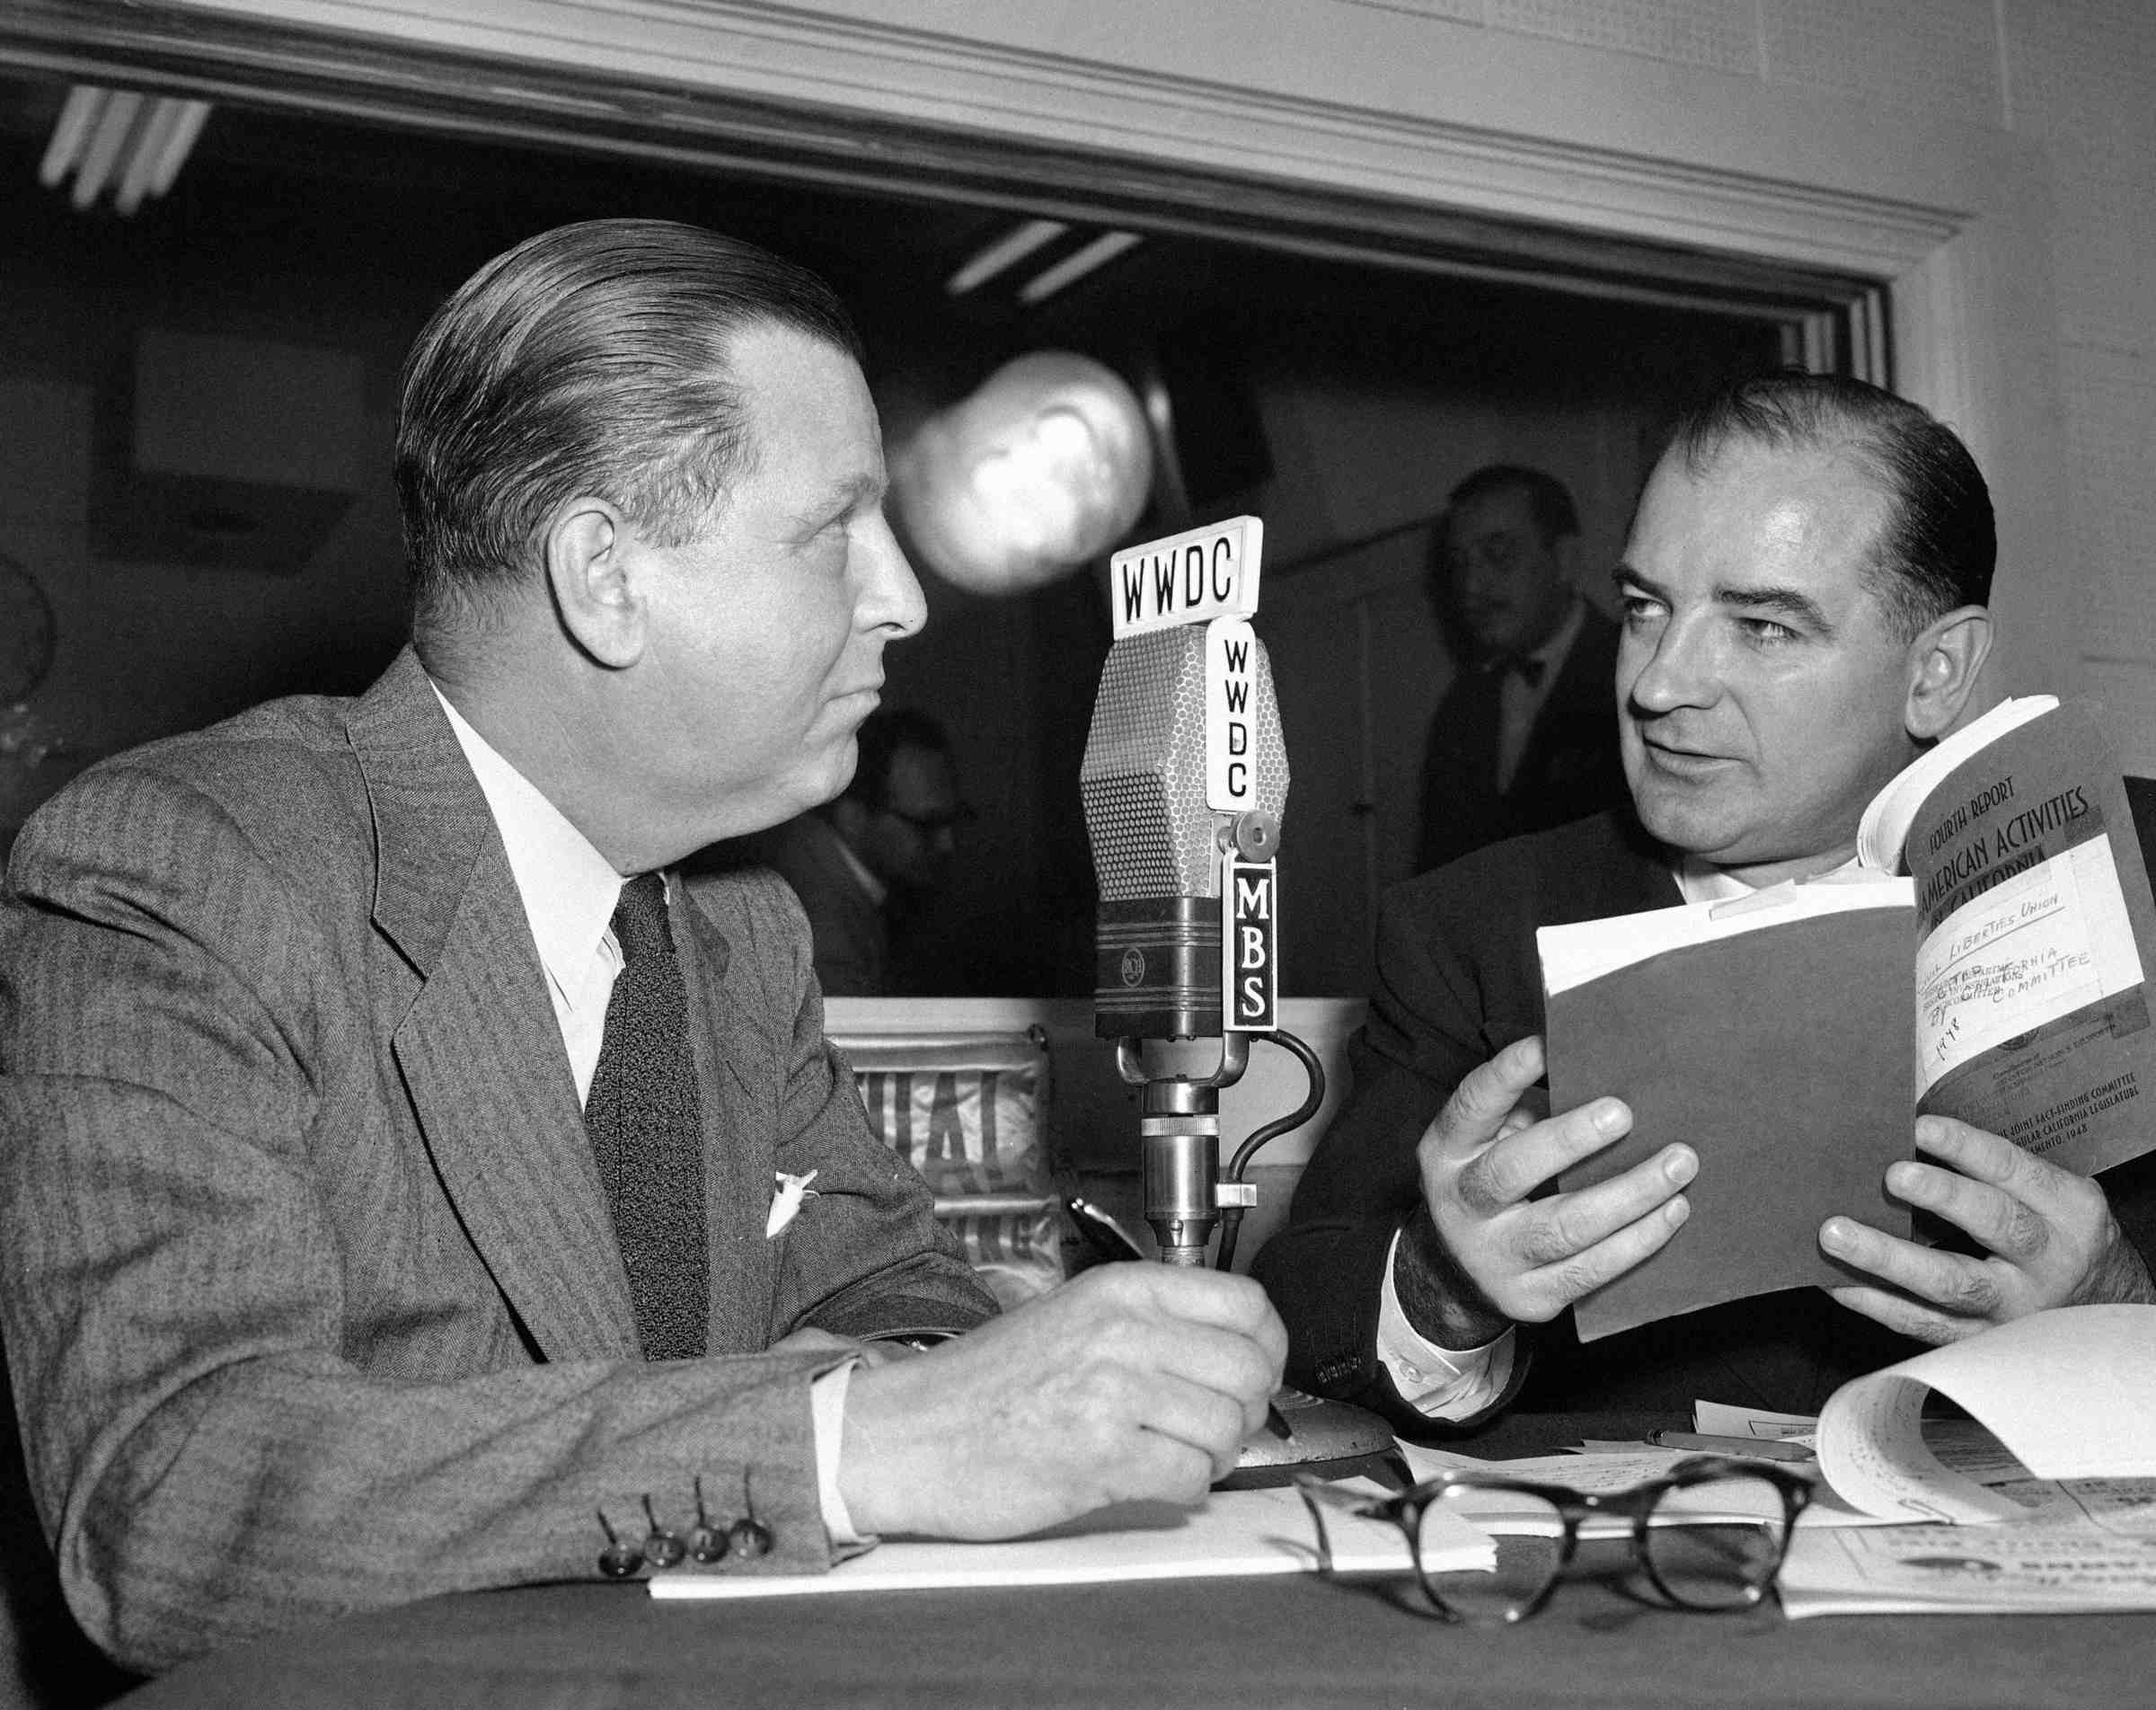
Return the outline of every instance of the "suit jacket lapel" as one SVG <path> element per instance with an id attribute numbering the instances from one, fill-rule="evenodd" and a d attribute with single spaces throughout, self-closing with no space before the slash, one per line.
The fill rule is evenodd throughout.
<path id="1" fill-rule="evenodd" d="M 625 1273 L 527 920 L 490 813 L 422 669 L 408 650 L 355 709 L 349 731 L 371 798 L 378 852 L 375 920 L 421 982 L 405 1014 L 393 1020 L 393 1044 L 424 1141 L 473 1245 L 534 1340 L 549 1360 L 640 1357 Z"/>

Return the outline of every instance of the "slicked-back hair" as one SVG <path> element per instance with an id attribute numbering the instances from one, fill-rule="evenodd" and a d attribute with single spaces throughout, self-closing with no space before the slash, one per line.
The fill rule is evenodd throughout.
<path id="1" fill-rule="evenodd" d="M 1672 432 L 1671 447 L 1695 478 L 1704 475 L 1731 441 L 1832 452 L 1848 456 L 1873 479 L 1889 501 L 1890 509 L 1867 568 L 1869 586 L 1886 609 L 1899 640 L 1913 641 L 1931 622 L 1959 607 L 1987 605 L 1996 561 L 1995 520 L 1988 486 L 1959 437 L 1919 406 L 1870 384 L 1843 377 L 1787 370 L 1734 382 L 1683 413 Z"/>
<path id="2" fill-rule="evenodd" d="M 564 226 L 535 235 L 487 263 L 438 308 L 415 342 L 402 370 L 394 466 L 411 588 L 414 638 L 425 656 L 428 639 L 486 608 L 490 595 L 543 571 L 543 534 L 556 506 L 582 495 L 615 503 L 659 545 L 678 546 L 697 536 L 753 456 L 728 358 L 733 338 L 749 327 L 776 323 L 826 341 L 862 360 L 861 339 L 835 292 L 812 272 L 754 245 L 683 223 L 611 218 Z"/>

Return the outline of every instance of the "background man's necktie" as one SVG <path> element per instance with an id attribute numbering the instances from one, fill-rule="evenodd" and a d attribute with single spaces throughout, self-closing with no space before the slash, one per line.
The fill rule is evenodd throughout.
<path id="1" fill-rule="evenodd" d="M 625 882 L 611 922 L 624 961 L 608 1003 L 602 1045 L 585 1106 L 586 1121 L 627 1271 L 639 1338 L 647 1360 L 696 1358 L 705 1351 L 708 1313 L 708 1267 L 701 1106 L 687 1031 L 687 990 L 672 940 L 661 875 L 647 873 Z"/>

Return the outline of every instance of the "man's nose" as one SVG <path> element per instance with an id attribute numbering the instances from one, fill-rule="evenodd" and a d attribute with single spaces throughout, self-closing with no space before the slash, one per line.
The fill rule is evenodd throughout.
<path id="1" fill-rule="evenodd" d="M 879 515 L 868 532 L 862 549 L 867 561 L 862 570 L 857 610 L 862 628 L 886 631 L 886 640 L 902 639 L 920 633 L 926 620 L 925 598 L 919 580 L 887 521 Z"/>
<path id="2" fill-rule="evenodd" d="M 1719 674 L 1712 640 L 1706 625 L 1670 621 L 1656 634 L 1645 659 L 1630 680 L 1627 697 L 1644 712 L 1665 713 L 1684 706 L 1709 704 L 1719 696 Z"/>

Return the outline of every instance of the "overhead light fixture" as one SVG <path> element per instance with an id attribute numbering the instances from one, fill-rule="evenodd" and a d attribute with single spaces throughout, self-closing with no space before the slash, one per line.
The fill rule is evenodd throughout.
<path id="1" fill-rule="evenodd" d="M 1019 291 L 1021 300 L 1029 306 L 1036 305 L 1130 250 L 1142 241 L 1140 235 L 1125 232 L 1109 232 L 1099 236 L 1029 280 Z"/>
<path id="2" fill-rule="evenodd" d="M 130 216 L 146 197 L 161 197 L 170 190 L 212 110 L 208 102 L 136 93 L 79 84 L 72 87 L 58 117 L 40 168 L 40 183 L 55 190 L 74 174 L 70 201 L 77 210 L 87 210 L 110 183 L 118 212 Z"/>
<path id="3" fill-rule="evenodd" d="M 981 286 L 1064 235 L 1068 228 L 1063 222 L 1037 217 L 1021 223 L 999 239 L 984 247 L 949 278 L 944 288 L 948 295 L 962 296 Z"/>

